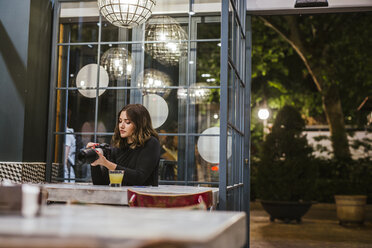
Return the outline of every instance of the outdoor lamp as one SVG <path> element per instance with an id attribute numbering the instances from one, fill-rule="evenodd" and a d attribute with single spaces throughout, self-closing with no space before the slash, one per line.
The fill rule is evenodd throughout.
<path id="1" fill-rule="evenodd" d="M 152 9 L 156 2 L 155 0 L 98 0 L 97 2 L 100 12 L 108 21 L 114 25 L 119 27 L 130 28 L 137 26 L 145 22 L 150 17 L 152 13 Z"/>
<path id="2" fill-rule="evenodd" d="M 266 108 L 261 108 L 263 109 L 259 109 L 258 114 L 259 119 L 263 120 L 267 120 L 269 117 L 269 110 Z"/>
<path id="3" fill-rule="evenodd" d="M 179 24 L 176 20 L 168 16 L 157 16 L 153 17 L 147 22 L 145 32 L 145 40 L 151 42 L 146 44 L 146 51 L 155 59 L 159 62 L 164 65 L 176 65 L 179 61 L 181 57 L 186 57 L 187 53 L 187 42 L 184 42 L 188 39 L 188 35 L 186 32 Z"/>
<path id="4" fill-rule="evenodd" d="M 119 80 L 130 79 L 132 70 L 132 62 L 130 54 L 129 54 L 128 50 L 123 47 L 119 47 L 117 48 L 111 48 L 109 49 L 102 55 L 101 60 L 101 65 L 105 68 L 108 73 L 111 80 Z"/>
<path id="5" fill-rule="evenodd" d="M 328 5 L 328 1 L 326 0 L 296 0 L 294 8 L 310 7 L 327 7 Z"/>

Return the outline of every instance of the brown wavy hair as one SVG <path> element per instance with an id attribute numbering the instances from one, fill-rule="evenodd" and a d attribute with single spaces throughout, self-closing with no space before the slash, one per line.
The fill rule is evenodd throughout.
<path id="1" fill-rule="evenodd" d="M 134 148 L 144 146 L 145 142 L 153 136 L 159 140 L 159 136 L 152 126 L 152 123 L 150 115 L 147 109 L 143 105 L 139 104 L 128 104 L 119 111 L 117 119 L 117 122 L 112 140 L 111 142 L 114 147 L 122 148 L 127 145 L 125 139 L 121 138 L 119 128 L 119 119 L 122 112 L 125 111 L 128 119 L 134 124 L 134 130 L 132 136 L 133 143 L 129 145 L 133 150 Z"/>

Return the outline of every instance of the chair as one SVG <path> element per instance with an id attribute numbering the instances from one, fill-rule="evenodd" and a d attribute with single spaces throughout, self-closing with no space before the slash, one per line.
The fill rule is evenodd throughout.
<path id="1" fill-rule="evenodd" d="M 46 164 L 45 162 L 9 162 L 0 162 L 0 181 L 4 179 L 9 180 L 14 183 L 40 183 L 45 182 L 45 178 Z M 52 182 L 56 182 L 56 178 L 58 175 L 58 170 L 59 164 L 53 162 L 52 167 Z"/>
<path id="2" fill-rule="evenodd" d="M 197 193 L 189 194 L 178 194 L 156 193 L 142 192 L 136 191 L 132 189 L 128 189 L 128 203 L 130 207 L 143 207 L 166 208 L 173 208 L 196 209 L 210 209 L 213 205 L 213 197 L 212 190 L 209 190 Z"/>

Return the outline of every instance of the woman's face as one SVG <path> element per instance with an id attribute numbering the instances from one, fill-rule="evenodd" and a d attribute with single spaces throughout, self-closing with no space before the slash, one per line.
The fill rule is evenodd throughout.
<path id="1" fill-rule="evenodd" d="M 121 138 L 129 138 L 131 137 L 133 133 L 135 128 L 134 123 L 130 120 L 129 120 L 127 116 L 126 111 L 122 111 L 119 117 L 119 123 L 118 125 Z M 128 139 L 128 143 L 132 141 Z"/>

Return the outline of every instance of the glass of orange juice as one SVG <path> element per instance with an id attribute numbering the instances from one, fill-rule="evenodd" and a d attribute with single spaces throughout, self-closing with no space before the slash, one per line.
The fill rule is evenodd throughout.
<path id="1" fill-rule="evenodd" d="M 124 170 L 115 170 L 111 171 L 110 169 L 109 174 L 110 186 L 113 187 L 121 187 L 121 185 L 123 178 L 124 174 Z"/>

